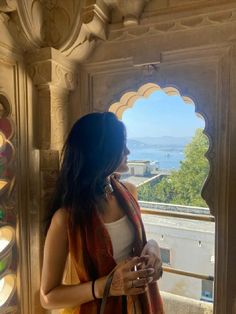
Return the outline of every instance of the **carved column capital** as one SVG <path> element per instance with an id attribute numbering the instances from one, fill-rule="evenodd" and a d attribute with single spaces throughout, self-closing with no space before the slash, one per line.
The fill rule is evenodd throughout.
<path id="1" fill-rule="evenodd" d="M 63 88 L 67 90 L 72 90 L 76 88 L 77 84 L 77 75 L 74 68 L 72 63 L 57 50 L 53 48 L 43 48 L 31 54 L 28 54 L 27 58 L 28 62 L 28 71 L 33 81 L 36 86 L 51 85 L 57 87 Z"/>

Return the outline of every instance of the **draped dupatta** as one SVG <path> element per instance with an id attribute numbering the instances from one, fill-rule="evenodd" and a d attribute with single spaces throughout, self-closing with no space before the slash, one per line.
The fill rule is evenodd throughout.
<path id="1" fill-rule="evenodd" d="M 107 230 L 97 210 L 94 210 L 92 214 L 87 216 L 85 220 L 79 226 L 76 231 L 72 231 L 70 218 L 68 225 L 69 251 L 72 262 L 80 283 L 84 283 L 109 274 L 112 269 L 117 265 L 113 257 L 113 250 L 111 240 Z M 133 309 L 133 304 L 138 302 L 139 306 L 139 313 L 146 314 L 164 314 L 162 301 L 156 281 L 148 285 L 148 291 L 137 296 L 132 296 L 127 298 L 127 310 L 122 309 L 122 297 L 109 297 L 106 306 L 105 314 L 131 314 L 136 313 Z M 133 256 L 140 256 L 143 248 L 147 241 L 141 217 L 140 208 L 137 202 L 132 195 L 122 183 L 118 179 L 115 175 L 111 175 L 111 182 L 116 198 L 133 225 L 135 232 L 135 238 L 133 250 Z M 63 313 L 86 314 L 98 314 L 101 302 L 101 300 L 95 300 L 84 304 L 70 311 Z"/>

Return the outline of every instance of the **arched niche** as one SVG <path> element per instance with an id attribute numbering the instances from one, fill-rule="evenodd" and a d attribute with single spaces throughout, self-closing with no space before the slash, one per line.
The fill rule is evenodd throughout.
<path id="1" fill-rule="evenodd" d="M 84 89 L 81 95 L 82 106 L 89 105 L 82 114 L 92 111 L 107 111 L 112 105 L 117 107 L 123 95 L 122 103 L 123 107 L 120 111 L 125 110 L 127 103 L 131 104 L 138 98 L 148 94 L 159 87 L 167 92 L 177 92 L 184 97 L 190 98 L 195 103 L 195 111 L 205 119 L 205 127 L 204 132 L 209 140 L 209 148 L 206 156 L 210 165 L 210 171 L 202 192 L 203 197 L 206 201 L 216 222 L 216 249 L 214 314 L 227 314 L 232 306 L 231 301 L 235 295 L 231 286 L 236 277 L 231 276 L 229 281 L 227 275 L 228 264 L 233 267 L 232 255 L 234 251 L 233 242 L 228 238 L 231 227 L 230 222 L 235 216 L 232 205 L 229 201 L 231 197 L 230 193 L 232 181 L 231 176 L 230 149 L 233 139 L 229 133 L 231 117 L 228 113 L 233 104 L 230 96 L 234 91 L 229 92 L 230 73 L 231 69 L 230 62 L 233 49 L 230 45 L 224 44 L 217 46 L 207 46 L 196 49 L 173 50 L 161 53 L 161 62 L 149 71 L 145 65 L 135 66 L 132 58 L 106 60 L 95 62 L 91 59 L 89 63 L 82 68 L 81 76 Z M 155 85 L 145 85 L 151 82 Z"/>
<path id="2" fill-rule="evenodd" d="M 205 121 L 205 127 L 204 132 L 209 140 L 209 148 L 206 156 L 210 165 L 210 171 L 202 193 L 204 198 L 209 206 L 212 215 L 216 215 L 218 208 L 222 208 L 220 203 L 225 201 L 225 195 L 220 192 L 225 186 L 219 175 L 219 168 L 227 165 L 221 160 L 227 157 L 223 151 L 227 148 L 221 146 L 226 144 L 227 130 L 225 127 L 227 124 L 227 116 L 225 113 L 229 104 L 229 100 L 226 95 L 229 48 L 228 46 L 223 46 L 216 49 L 207 47 L 201 49 L 201 55 L 191 50 L 175 51 L 162 54 L 162 62 L 152 70 L 148 72 L 146 66 L 134 66 L 132 59 L 116 60 L 93 63 L 84 66 L 82 75 L 83 81 L 83 86 L 89 86 L 87 93 L 82 93 L 81 102 L 90 106 L 87 110 L 92 111 L 100 111 L 109 110 L 111 105 L 120 107 L 118 114 L 121 114 L 127 105 L 133 103 L 137 98 L 146 96 L 159 88 L 163 90 L 168 94 L 180 94 L 185 102 L 194 102 L 196 113 L 201 115 Z M 222 198 L 219 202 L 219 194 Z M 217 132 L 220 128 L 221 133 Z"/>

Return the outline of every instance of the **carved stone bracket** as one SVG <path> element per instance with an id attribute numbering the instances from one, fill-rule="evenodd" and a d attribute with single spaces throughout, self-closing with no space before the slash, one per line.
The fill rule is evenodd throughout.
<path id="1" fill-rule="evenodd" d="M 136 24 L 138 24 L 139 20 L 140 17 L 144 9 L 145 5 L 150 0 L 139 0 L 133 1 L 131 0 L 127 1 L 121 0 L 117 0 L 117 4 L 119 9 L 123 15 L 124 16 L 124 20 L 123 22 L 125 26 Z"/>
<path id="2" fill-rule="evenodd" d="M 36 111 L 36 116 L 37 126 L 35 142 L 37 147 L 40 149 L 48 149 L 61 150 L 67 132 L 68 120 L 69 92 L 77 87 L 77 76 L 72 64 L 58 51 L 52 48 L 43 48 L 33 55 L 28 55 L 28 71 L 38 89 L 38 99 Z M 45 127 L 41 128 L 42 124 Z"/>
<path id="3" fill-rule="evenodd" d="M 60 49 L 64 54 L 72 59 L 81 60 L 85 59 L 89 53 L 93 48 L 95 44 L 95 39 L 98 38 L 104 40 L 107 38 L 107 25 L 109 21 L 109 9 L 102 1 L 98 5 L 96 0 L 89 2 L 93 4 L 86 5 L 81 12 L 81 26 L 74 30 L 78 33 L 76 34 L 67 39 L 67 43 Z"/>
<path id="4" fill-rule="evenodd" d="M 144 10 L 145 5 L 151 0 L 104 0 L 105 3 L 118 10 L 121 14 L 123 18 L 123 22 L 124 26 L 135 25 L 139 24 L 139 19 Z"/>

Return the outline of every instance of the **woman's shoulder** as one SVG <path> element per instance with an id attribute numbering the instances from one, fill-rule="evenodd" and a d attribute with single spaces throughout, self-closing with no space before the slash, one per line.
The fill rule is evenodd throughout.
<path id="1" fill-rule="evenodd" d="M 68 210 L 67 210 L 64 208 L 59 208 L 54 214 L 52 218 L 52 219 L 51 223 L 56 226 L 65 226 L 67 224 L 69 215 Z"/>
<path id="2" fill-rule="evenodd" d="M 122 182 L 128 190 L 133 196 L 136 200 L 138 200 L 138 196 L 137 187 L 133 184 L 129 182 L 126 181 L 122 181 Z"/>

